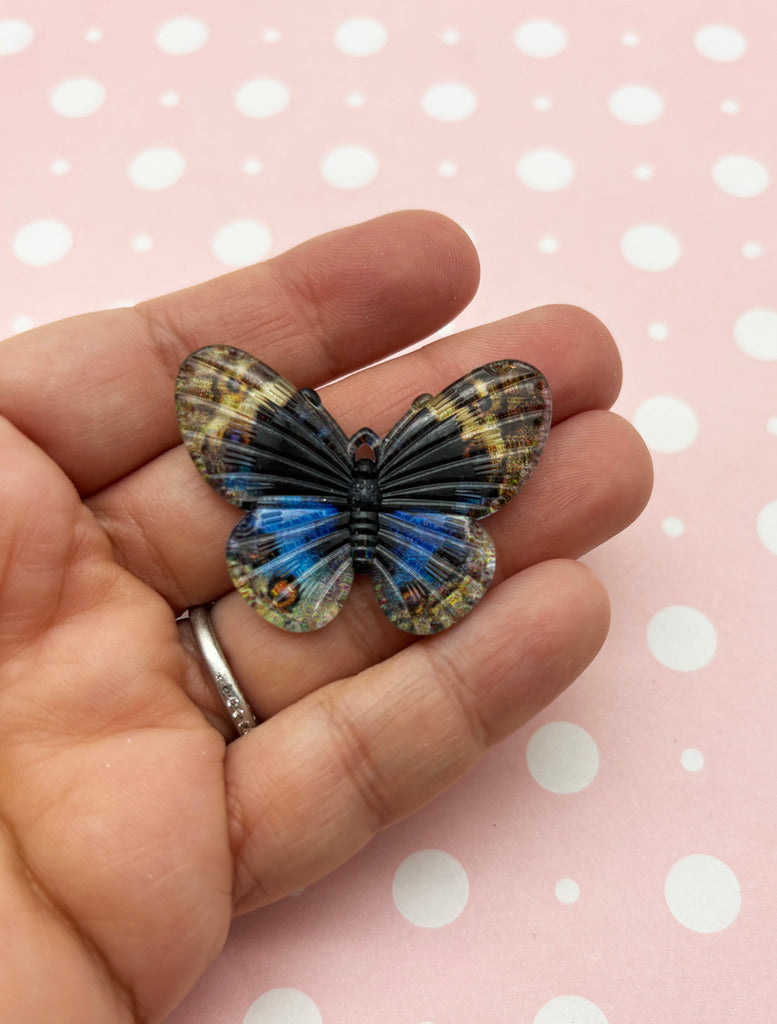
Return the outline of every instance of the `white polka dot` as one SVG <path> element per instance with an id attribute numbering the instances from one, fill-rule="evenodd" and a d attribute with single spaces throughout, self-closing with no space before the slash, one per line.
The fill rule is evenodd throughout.
<path id="1" fill-rule="evenodd" d="M 773 554 L 777 554 L 777 500 L 764 506 L 759 512 L 757 520 L 757 531 L 759 538 L 765 547 Z"/>
<path id="2" fill-rule="evenodd" d="M 366 98 L 364 94 L 360 92 L 351 92 L 346 95 L 345 100 L 347 106 L 355 109 L 363 107 L 366 102 Z"/>
<path id="3" fill-rule="evenodd" d="M 419 927 L 434 928 L 445 926 L 457 918 L 465 908 L 469 897 L 469 881 L 465 869 L 457 859 L 445 851 L 433 849 L 428 849 L 415 852 L 403 860 L 395 874 L 392 887 L 393 899 L 398 910 L 409 922 Z"/>
<path id="4" fill-rule="evenodd" d="M 49 97 L 50 106 L 58 114 L 65 117 L 82 117 L 90 115 L 96 111 L 103 105 L 106 93 L 102 84 L 96 80 L 89 78 L 74 78 L 65 81 L 58 85 L 51 93 Z"/>
<path id="5" fill-rule="evenodd" d="M 723 62 L 734 61 L 741 58 L 747 50 L 748 44 L 746 37 L 736 29 L 726 25 L 715 24 L 706 26 L 698 30 L 694 37 L 694 44 L 699 53 L 711 60 Z"/>
<path id="6" fill-rule="evenodd" d="M 559 250 L 559 242 L 554 236 L 543 236 L 538 242 L 538 248 L 540 252 L 546 255 L 553 255 Z"/>
<path id="7" fill-rule="evenodd" d="M 758 161 L 750 157 L 741 155 L 730 155 L 717 160 L 712 168 L 712 176 L 715 183 L 724 193 L 739 198 L 749 198 L 759 195 L 765 191 L 769 184 L 769 175 L 765 167 Z"/>
<path id="8" fill-rule="evenodd" d="M 266 118 L 278 115 L 288 106 L 290 99 L 290 93 L 287 87 L 283 82 L 273 79 L 257 79 L 246 83 L 235 94 L 234 100 L 238 110 L 247 117 L 256 118 Z"/>
<path id="9" fill-rule="evenodd" d="M 576 995 L 562 995 L 552 999 L 544 1005 L 534 1019 L 533 1024 L 609 1024 L 608 1019 L 598 1006 L 586 998 Z"/>
<path id="10" fill-rule="evenodd" d="M 302 991 L 292 988 L 277 988 L 266 991 L 251 1004 L 243 1019 L 243 1024 L 323 1024 L 323 1018 L 314 1001 Z"/>
<path id="11" fill-rule="evenodd" d="M 155 38 L 157 46 L 166 53 L 177 56 L 190 54 L 202 48 L 208 40 L 209 34 L 208 26 L 201 19 L 185 16 L 181 16 L 170 20 L 161 25 L 157 31 Z"/>
<path id="12" fill-rule="evenodd" d="M 61 176 L 67 174 L 71 169 L 71 165 L 70 161 L 64 158 L 58 158 L 51 163 L 51 170 L 54 175 Z"/>
<path id="13" fill-rule="evenodd" d="M 729 926 L 736 918 L 740 909 L 741 897 L 739 882 L 733 871 L 723 862 L 716 857 L 704 854 L 693 854 L 679 860 L 670 868 L 665 881 L 665 899 L 671 913 L 680 924 L 694 932 L 705 933 L 717 932 Z"/>
<path id="14" fill-rule="evenodd" d="M 153 246 L 153 241 L 148 235 L 136 235 L 131 241 L 131 248 L 138 253 L 144 253 L 149 251 Z"/>
<path id="15" fill-rule="evenodd" d="M 700 751 L 694 748 L 688 748 L 682 751 L 680 760 L 683 768 L 687 771 L 696 773 L 704 767 L 704 757 Z"/>
<path id="16" fill-rule="evenodd" d="M 675 265 L 681 255 L 681 246 L 678 238 L 671 230 L 660 225 L 650 224 L 632 226 L 623 236 L 621 242 L 621 250 L 626 260 L 638 269 L 654 272 L 666 270 Z"/>
<path id="17" fill-rule="evenodd" d="M 578 884 L 574 880 L 567 878 L 563 878 L 556 883 L 555 890 L 555 894 L 558 900 L 563 903 L 570 904 L 575 902 L 579 899 L 580 891 Z"/>
<path id="18" fill-rule="evenodd" d="M 459 31 L 453 28 L 445 29 L 441 34 L 441 40 L 447 45 L 453 45 L 459 42 L 461 37 Z"/>
<path id="19" fill-rule="evenodd" d="M 326 154 L 321 163 L 321 173 L 327 183 L 336 188 L 345 189 L 360 188 L 370 183 L 377 175 L 380 163 L 374 153 L 365 147 L 354 145 L 345 145 L 334 148 Z"/>
<path id="20" fill-rule="evenodd" d="M 101 42 L 104 37 L 104 33 L 102 29 L 98 27 L 93 27 L 84 31 L 84 38 L 86 42 L 95 44 L 94 43 Z"/>
<path id="21" fill-rule="evenodd" d="M 653 166 L 648 164 L 642 164 L 635 167 L 633 171 L 634 177 L 642 181 L 651 180 L 655 173 L 655 170 Z"/>
<path id="22" fill-rule="evenodd" d="M 539 112 L 546 112 L 552 109 L 553 105 L 553 101 L 552 97 L 546 94 L 543 94 L 536 97 L 532 100 L 532 105 L 533 109 Z"/>
<path id="23" fill-rule="evenodd" d="M 631 48 L 638 46 L 641 41 L 639 36 L 632 32 L 627 32 L 622 35 L 620 39 L 622 45 Z"/>
<path id="24" fill-rule="evenodd" d="M 528 187 L 541 192 L 555 192 L 568 186 L 574 178 L 575 170 L 574 165 L 569 157 L 561 151 L 546 149 L 538 149 L 526 153 L 519 161 L 516 167 L 516 172 L 520 181 Z"/>
<path id="25" fill-rule="evenodd" d="M 749 242 L 742 245 L 742 254 L 748 259 L 754 260 L 759 258 L 762 254 L 762 247 L 759 243 Z"/>
<path id="26" fill-rule="evenodd" d="M 173 91 L 167 91 L 160 97 L 160 101 L 163 106 L 170 108 L 178 106 L 181 102 L 181 98 L 179 94 Z"/>
<path id="27" fill-rule="evenodd" d="M 442 122 L 454 122 L 464 120 L 473 114 L 477 106 L 477 98 L 473 92 L 468 86 L 458 83 L 442 83 L 429 88 L 422 97 L 422 107 L 427 116 Z"/>
<path id="28" fill-rule="evenodd" d="M 129 165 L 128 172 L 130 179 L 135 186 L 144 190 L 155 191 L 167 188 L 178 182 L 184 173 L 186 166 L 186 161 L 182 154 L 175 149 L 164 147 L 158 147 L 145 150 L 138 154 Z"/>
<path id="29" fill-rule="evenodd" d="M 242 164 L 242 168 L 245 173 L 249 175 L 255 175 L 260 173 L 263 166 L 261 161 L 256 158 L 246 158 Z"/>
<path id="30" fill-rule="evenodd" d="M 692 671 L 703 667 L 709 663 L 715 654 L 717 645 L 716 631 L 709 619 L 696 609 L 686 606 L 670 606 L 662 609 L 651 618 L 647 628 L 647 643 L 652 654 L 663 665 L 677 671 Z"/>
<path id="31" fill-rule="evenodd" d="M 17 258 L 26 265 L 39 267 L 50 265 L 59 261 L 70 251 L 73 243 L 73 237 L 69 228 L 63 223 L 56 220 L 44 219 L 27 224 L 16 235 L 13 242 L 13 249 Z"/>
<path id="32" fill-rule="evenodd" d="M 261 32 L 261 39 L 267 43 L 273 43 L 277 42 L 281 39 L 282 35 L 278 29 L 272 28 L 267 28 Z"/>
<path id="33" fill-rule="evenodd" d="M 13 318 L 12 325 L 14 332 L 19 333 L 29 330 L 34 326 L 34 322 L 32 318 L 25 314 L 21 314 Z"/>
<path id="34" fill-rule="evenodd" d="M 387 42 L 387 30 L 381 22 L 370 18 L 353 18 L 339 25 L 334 34 L 334 42 L 338 49 L 343 53 L 349 56 L 361 57 L 370 56 L 380 51 Z"/>
<path id="35" fill-rule="evenodd" d="M 271 236 L 267 227 L 260 222 L 246 219 L 232 222 L 221 228 L 213 238 L 212 247 L 214 253 L 221 262 L 231 267 L 243 267 L 259 261 L 266 257 L 271 247 Z"/>
<path id="36" fill-rule="evenodd" d="M 635 125 L 643 125 L 652 123 L 659 119 L 664 111 L 664 100 L 654 89 L 639 85 L 622 86 L 611 94 L 608 101 L 609 109 L 613 116 L 622 122 Z"/>
<path id="37" fill-rule="evenodd" d="M 665 535 L 672 538 L 676 538 L 682 535 L 685 531 L 685 525 L 678 517 L 666 517 L 662 522 L 661 527 Z"/>
<path id="38" fill-rule="evenodd" d="M 777 436 L 777 416 L 773 417 L 770 417 L 767 423 L 767 431 L 774 436 Z"/>
<path id="39" fill-rule="evenodd" d="M 566 48 L 568 41 L 567 34 L 563 27 L 553 22 L 542 20 L 532 20 L 524 23 L 516 29 L 513 37 L 515 45 L 525 55 L 537 58 L 550 58 L 558 55 Z"/>
<path id="40" fill-rule="evenodd" d="M 637 409 L 634 416 L 634 424 L 649 448 L 655 452 L 672 453 L 684 450 L 694 441 L 698 432 L 698 420 L 690 406 L 680 400 L 667 396 L 657 396 L 643 402 Z"/>
<path id="41" fill-rule="evenodd" d="M 761 308 L 755 308 L 742 313 L 734 323 L 734 336 L 737 346 L 747 355 L 758 360 L 771 361 L 777 360 L 777 311 Z"/>
<path id="42" fill-rule="evenodd" d="M 544 788 L 554 793 L 565 794 L 575 793 L 587 787 L 596 776 L 599 765 L 598 747 L 588 732 L 576 724 L 563 721 L 546 723 L 535 731 L 529 741 L 526 754 L 528 768 L 535 781 Z"/>
<path id="43" fill-rule="evenodd" d="M 29 45 L 34 37 L 34 30 L 30 24 L 20 19 L 2 19 L 0 23 L 0 56 L 9 56 L 22 51 Z"/>
<path id="44" fill-rule="evenodd" d="M 454 160 L 443 160 L 438 165 L 437 169 L 439 174 L 443 177 L 450 178 L 455 176 L 458 172 L 458 166 Z"/>
<path id="45" fill-rule="evenodd" d="M 661 341 L 666 340 L 669 334 L 669 329 L 667 325 L 661 322 L 654 322 L 649 325 L 647 331 L 648 335 L 652 340 Z"/>
<path id="46" fill-rule="evenodd" d="M 739 103 L 730 99 L 722 101 L 720 107 L 722 112 L 728 115 L 734 115 L 739 113 L 741 109 Z"/>

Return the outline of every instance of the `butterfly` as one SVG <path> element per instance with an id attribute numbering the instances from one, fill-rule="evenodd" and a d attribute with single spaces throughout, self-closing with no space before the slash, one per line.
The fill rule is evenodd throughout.
<path id="1" fill-rule="evenodd" d="M 242 596 L 271 624 L 295 633 L 322 628 L 340 612 L 357 572 L 370 575 L 381 611 L 396 627 L 414 634 L 432 634 L 453 625 L 480 601 L 494 575 L 495 553 L 492 540 L 477 521 L 501 507 L 520 490 L 539 459 L 551 425 L 551 397 L 547 381 L 537 369 L 523 362 L 499 359 L 470 372 L 435 396 L 421 394 L 383 440 L 368 427 L 348 438 L 311 388 L 298 388 L 248 353 L 229 346 L 210 346 L 190 354 L 181 365 L 176 384 L 176 409 L 183 440 L 202 477 L 226 500 L 247 512 L 229 536 L 225 553 L 230 576 Z"/>

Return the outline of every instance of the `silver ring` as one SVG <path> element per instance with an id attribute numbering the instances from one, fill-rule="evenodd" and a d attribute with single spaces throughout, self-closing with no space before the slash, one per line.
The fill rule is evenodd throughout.
<path id="1" fill-rule="evenodd" d="M 239 687 L 227 663 L 213 629 L 208 605 L 190 607 L 188 614 L 196 644 L 210 672 L 220 696 L 238 734 L 242 735 L 259 724 L 251 708 Z"/>

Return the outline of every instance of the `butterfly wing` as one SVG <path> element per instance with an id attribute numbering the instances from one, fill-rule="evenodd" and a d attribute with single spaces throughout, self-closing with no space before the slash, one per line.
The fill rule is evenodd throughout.
<path id="1" fill-rule="evenodd" d="M 388 619 L 400 629 L 417 634 L 434 633 L 453 625 L 481 599 L 491 580 L 495 566 L 494 546 L 487 532 L 469 517 L 432 512 L 398 511 L 379 513 L 379 532 L 373 555 L 371 575 L 379 605 Z"/>
<path id="2" fill-rule="evenodd" d="M 453 625 L 480 600 L 494 575 L 495 551 L 489 535 L 474 521 L 490 514 L 512 498 L 524 484 L 538 460 L 550 428 L 551 402 L 548 384 L 538 370 L 525 363 L 504 360 L 487 364 L 450 385 L 437 396 L 421 396 L 392 430 L 378 449 L 378 476 L 382 506 L 372 572 L 372 577 L 380 607 L 388 618 L 401 629 L 418 634 L 433 633 Z"/>
<path id="3" fill-rule="evenodd" d="M 183 441 L 206 482 L 234 505 L 249 510 L 232 532 L 227 545 L 227 564 L 234 583 L 245 599 L 269 622 L 294 633 L 322 627 L 340 611 L 353 579 L 348 526 L 348 498 L 352 469 L 344 434 L 322 406 L 314 392 L 300 391 L 270 368 L 243 351 L 229 346 L 212 346 L 193 353 L 181 364 L 176 387 L 176 407 Z"/>
<path id="4" fill-rule="evenodd" d="M 478 368 L 444 389 L 439 395 L 417 400 L 409 412 L 392 429 L 380 447 L 378 476 L 385 509 L 418 509 L 479 518 L 487 516 L 507 502 L 522 487 L 537 462 L 549 432 L 551 419 L 551 396 L 546 380 L 538 370 L 525 363 L 503 359 Z"/>
<path id="5" fill-rule="evenodd" d="M 338 614 L 348 594 L 353 580 L 348 513 L 327 502 L 312 499 L 296 499 L 279 507 L 261 507 L 248 512 L 232 531 L 227 546 L 227 563 L 233 582 L 243 597 L 271 624 L 292 632 L 304 632 L 322 627 Z"/>
<path id="6" fill-rule="evenodd" d="M 341 508 L 347 501 L 351 472 L 345 436 L 312 392 L 298 391 L 292 384 L 254 357 L 231 346 L 210 346 L 190 354 L 180 368 L 176 386 L 176 409 L 184 443 L 205 480 L 231 503 L 245 509 L 272 503 L 267 498 L 300 496 L 324 498 Z"/>

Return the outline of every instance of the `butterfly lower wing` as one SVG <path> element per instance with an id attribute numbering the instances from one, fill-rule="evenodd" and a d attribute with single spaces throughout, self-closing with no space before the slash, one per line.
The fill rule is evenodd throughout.
<path id="1" fill-rule="evenodd" d="M 379 450 L 379 480 L 384 507 L 389 510 L 419 508 L 477 518 L 489 515 L 515 495 L 536 465 L 551 427 L 551 398 L 547 382 L 539 371 L 525 363 L 503 359 L 478 368 L 444 389 L 438 396 L 419 399 L 387 436 Z"/>
<path id="2" fill-rule="evenodd" d="M 312 392 L 300 391 L 270 368 L 247 353 L 229 346 L 210 346 L 190 354 L 180 367 L 176 385 L 176 409 L 183 440 L 192 458 L 206 481 L 231 503 L 243 508 L 253 508 L 275 495 L 324 497 L 341 506 L 347 499 L 351 470 L 347 452 L 347 439 Z"/>
<path id="3" fill-rule="evenodd" d="M 448 628 L 465 615 L 482 598 L 494 574 L 495 558 L 493 544 L 486 531 L 467 516 L 447 515 L 416 509 L 380 513 L 378 537 L 374 550 L 371 577 L 381 610 L 395 626 L 410 633 L 429 634 Z"/>
<path id="4" fill-rule="evenodd" d="M 257 508 L 247 513 L 234 529 L 227 544 L 227 564 L 234 583 L 244 598 L 270 623 L 291 632 L 305 632 L 321 628 L 338 614 L 349 592 L 353 577 L 347 514 L 330 503 L 313 499 L 299 499 L 298 504 Z"/>

